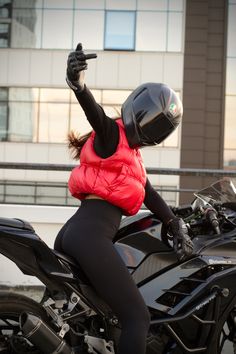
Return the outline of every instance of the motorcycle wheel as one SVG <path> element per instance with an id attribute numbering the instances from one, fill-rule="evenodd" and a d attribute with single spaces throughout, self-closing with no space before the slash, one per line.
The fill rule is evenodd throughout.
<path id="1" fill-rule="evenodd" d="M 0 354 L 43 354 L 34 346 L 27 340 L 23 336 L 20 327 L 19 321 L 19 317 L 22 312 L 29 312 L 38 316 L 45 320 L 47 319 L 46 313 L 38 303 L 27 297 L 23 295 L 3 292 L 0 292 Z"/>
<path id="2" fill-rule="evenodd" d="M 212 354 L 236 354 L 236 304 L 232 305 L 230 308 L 223 313 L 221 319 L 218 324 L 217 328 L 216 337 L 215 335 L 216 340 L 213 345 L 211 351 Z"/>

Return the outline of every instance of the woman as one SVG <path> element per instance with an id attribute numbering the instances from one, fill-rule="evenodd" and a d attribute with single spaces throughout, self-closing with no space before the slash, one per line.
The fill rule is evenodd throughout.
<path id="1" fill-rule="evenodd" d="M 73 90 L 93 129 L 92 133 L 77 139 L 72 132 L 69 136 L 69 146 L 73 150 L 75 159 L 80 159 L 80 165 L 74 168 L 69 179 L 69 188 L 72 195 L 81 200 L 81 206 L 58 234 L 54 248 L 75 258 L 82 268 L 98 293 L 114 312 L 120 321 L 122 328 L 118 351 L 119 354 L 144 354 L 146 339 L 150 321 L 149 312 L 130 274 L 113 245 L 112 241 L 118 229 L 122 215 L 132 215 L 137 213 L 143 202 L 169 229 L 173 233 L 177 252 L 191 255 L 192 249 L 192 243 L 187 233 L 187 229 L 183 221 L 175 216 L 161 197 L 153 188 L 147 178 L 140 153 L 139 148 L 146 145 L 154 145 L 163 141 L 177 126 L 182 116 L 182 105 L 175 92 L 165 85 L 152 83 L 141 85 L 129 96 L 122 106 L 122 119 L 114 120 L 106 116 L 102 108 L 95 101 L 93 96 L 84 83 L 84 71 L 87 67 L 86 60 L 96 55 L 84 55 L 81 43 L 74 52 L 70 53 L 67 64 L 67 83 Z"/>

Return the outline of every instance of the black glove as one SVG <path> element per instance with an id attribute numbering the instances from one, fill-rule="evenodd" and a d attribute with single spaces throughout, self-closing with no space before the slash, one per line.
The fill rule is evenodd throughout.
<path id="1" fill-rule="evenodd" d="M 177 217 L 168 222 L 168 233 L 169 233 L 174 236 L 173 237 L 173 245 L 176 252 L 179 260 L 183 260 L 186 256 L 190 256 L 193 252 L 193 243 L 191 239 L 188 234 L 188 230 L 186 225 L 182 219 Z"/>
<path id="2" fill-rule="evenodd" d="M 85 55 L 82 48 L 82 44 L 80 42 L 77 46 L 75 51 L 70 53 L 68 57 L 67 64 L 66 80 L 69 87 L 75 90 L 79 91 L 83 91 L 84 87 L 84 72 L 87 68 L 87 64 L 86 60 L 89 59 L 95 58 L 98 56 L 95 54 L 89 54 Z"/>

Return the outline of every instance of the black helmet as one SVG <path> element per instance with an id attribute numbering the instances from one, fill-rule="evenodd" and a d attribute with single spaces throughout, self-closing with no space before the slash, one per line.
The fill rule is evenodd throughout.
<path id="1" fill-rule="evenodd" d="M 130 94 L 122 106 L 121 112 L 128 142 L 131 148 L 148 145 L 155 145 L 160 143 L 173 132 L 180 122 L 182 117 L 183 109 L 182 104 L 176 93 L 170 88 L 167 85 L 159 83 L 147 83 L 141 85 Z"/>

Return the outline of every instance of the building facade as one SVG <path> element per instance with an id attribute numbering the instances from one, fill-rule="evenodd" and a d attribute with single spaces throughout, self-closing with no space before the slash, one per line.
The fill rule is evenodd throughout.
<path id="1" fill-rule="evenodd" d="M 89 61 L 86 73 L 86 83 L 107 114 L 113 117 L 119 116 L 122 102 L 133 89 L 143 82 L 164 82 L 176 90 L 184 104 L 184 118 L 181 125 L 162 145 L 142 149 L 145 165 L 149 167 L 196 168 L 236 169 L 236 122 L 234 113 L 236 109 L 236 47 L 235 36 L 236 0 L 0 0 L 0 160 L 6 162 L 46 163 L 73 164 L 66 143 L 68 132 L 73 129 L 83 134 L 91 129 L 83 112 L 65 81 L 67 55 L 81 42 L 86 53 L 97 53 L 97 59 Z M 52 245 L 52 240 L 60 226 L 73 212 L 78 202 L 68 195 L 66 184 L 69 172 L 9 170 L 0 170 L 0 204 L 1 216 L 25 218 L 31 222 L 48 243 Z M 170 204 L 175 205 L 180 202 L 177 192 L 165 191 L 180 187 L 200 189 L 212 180 L 197 177 L 159 176 L 149 175 L 150 180 Z M 180 201 L 184 203 L 191 199 L 191 194 L 182 194 Z"/>
<path id="2" fill-rule="evenodd" d="M 66 60 L 69 52 L 75 48 L 78 42 L 82 42 L 86 52 L 96 52 L 99 57 L 95 60 L 90 60 L 86 74 L 86 83 L 93 93 L 98 103 L 103 106 L 109 116 L 119 116 L 122 103 L 130 92 L 141 83 L 152 81 L 166 83 L 176 90 L 181 97 L 183 89 L 184 38 L 185 18 L 185 0 L 158 1 L 130 0 L 126 1 L 104 0 L 89 1 L 73 0 L 58 1 L 50 0 L 1 0 L 1 19 L 0 82 L 1 116 L 0 130 L 1 144 L 1 160 L 6 161 L 19 162 L 72 163 L 66 148 L 66 138 L 69 130 L 75 129 L 81 133 L 88 132 L 90 128 L 81 109 L 74 96 L 65 83 Z M 143 153 L 146 165 L 150 167 L 180 167 L 180 128 L 158 148 L 147 148 Z M 0 175 L 3 180 L 53 181 L 66 181 L 67 174 L 0 171 Z M 152 182 L 157 186 L 167 186 L 175 188 L 179 184 L 177 176 L 151 176 Z M 175 201 L 178 196 L 169 194 L 169 200 Z"/>

